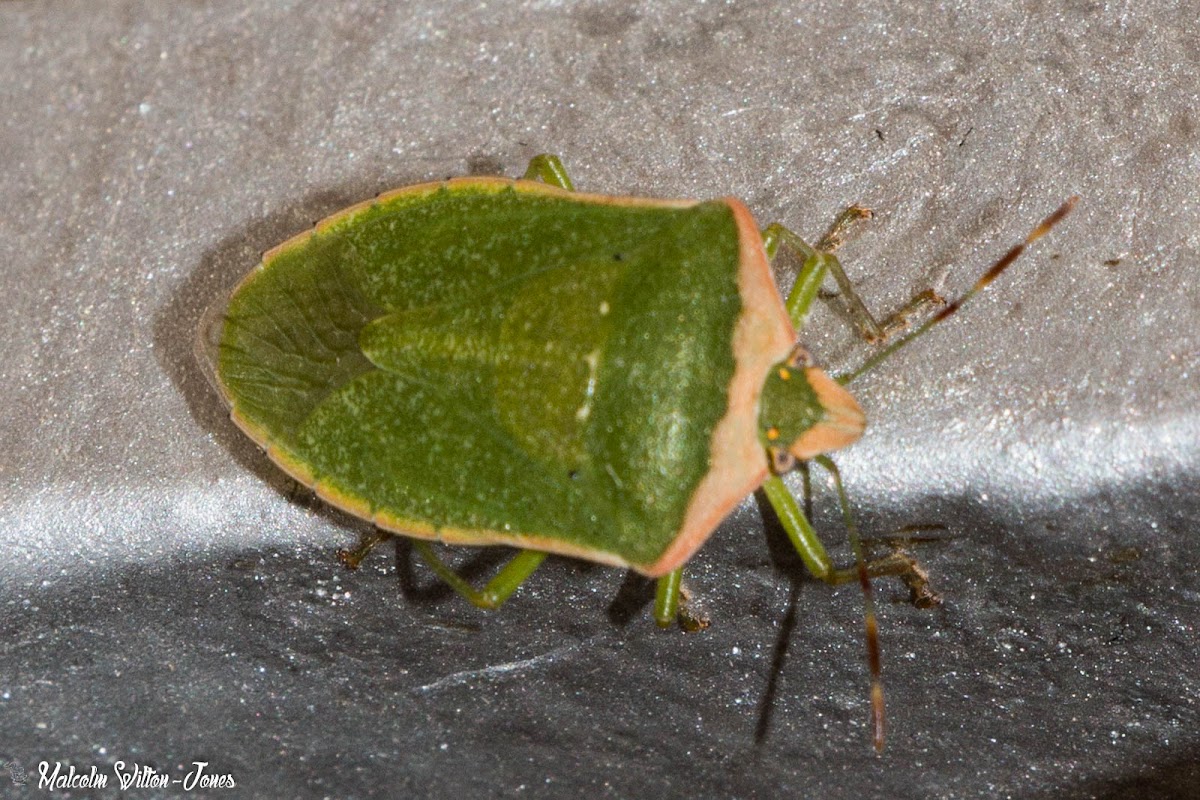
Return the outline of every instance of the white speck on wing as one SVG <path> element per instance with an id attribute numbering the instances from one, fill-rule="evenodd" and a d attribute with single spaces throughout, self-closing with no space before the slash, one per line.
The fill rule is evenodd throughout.
<path id="1" fill-rule="evenodd" d="M 599 360 L 599 350 L 594 350 L 586 355 L 584 359 L 588 366 L 589 372 L 587 385 L 585 391 L 585 401 L 576 411 L 576 418 L 580 421 L 585 421 L 590 414 L 593 398 L 595 393 Z"/>

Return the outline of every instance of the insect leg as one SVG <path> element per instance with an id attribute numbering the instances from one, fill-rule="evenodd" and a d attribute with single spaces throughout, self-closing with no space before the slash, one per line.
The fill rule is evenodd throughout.
<path id="1" fill-rule="evenodd" d="M 842 503 L 843 516 L 848 528 L 857 563 L 855 569 L 835 570 L 824 547 L 794 497 L 777 475 L 770 475 L 763 485 L 766 495 L 798 553 L 811 573 L 832 585 L 857 579 L 862 587 L 866 608 L 865 617 L 871 684 L 873 738 L 877 749 L 881 749 L 883 744 L 883 697 L 881 679 L 881 661 L 874 607 L 869 581 L 870 569 L 863 559 L 861 545 L 839 476 L 833 463 L 822 456 L 818 462 L 832 470 Z"/>
<path id="2" fill-rule="evenodd" d="M 786 301 L 786 307 L 794 327 L 798 330 L 802 329 L 807 319 L 811 305 L 828 273 L 827 256 L 808 245 L 798 236 L 778 223 L 772 223 L 762 233 L 764 248 L 769 259 L 773 260 L 780 244 L 785 242 L 803 261 L 794 286 Z"/>
<path id="3" fill-rule="evenodd" d="M 791 542 L 810 573 L 816 577 L 829 582 L 839 582 L 833 579 L 836 574 L 831 561 L 815 530 L 801 509 L 795 498 L 779 476 L 772 473 L 764 482 L 762 489 Z"/>
<path id="4" fill-rule="evenodd" d="M 870 219 L 875 215 L 870 209 L 856 205 L 851 205 L 840 214 L 816 246 L 817 249 L 827 253 L 832 253 L 840 247 L 848 239 L 850 231 L 860 222 Z"/>
<path id="5" fill-rule="evenodd" d="M 773 260 L 781 243 L 786 243 L 803 262 L 795 284 L 786 304 L 794 325 L 798 330 L 802 329 L 812 303 L 829 271 L 829 260 L 836 261 L 831 255 L 846 239 L 850 230 L 860 221 L 870 219 L 873 215 L 869 209 L 855 205 L 842 212 L 814 249 L 799 236 L 779 223 L 770 224 L 762 233 L 764 246 L 768 259 Z M 863 311 L 870 318 L 864 306 Z"/>
<path id="6" fill-rule="evenodd" d="M 836 569 L 816 532 L 790 490 L 779 476 L 771 475 L 764 482 L 762 489 L 794 547 L 811 575 L 831 584 L 841 584 L 857 580 L 859 576 L 856 568 Z M 917 561 L 902 550 L 864 563 L 869 577 L 897 576 L 901 578 L 912 592 L 912 602 L 921 607 L 937 605 L 939 601 L 937 594 L 929 587 L 928 577 Z M 816 461 L 831 471 L 838 489 L 844 517 L 854 539 L 858 537 L 836 466 L 830 459 L 821 455 Z"/>
<path id="7" fill-rule="evenodd" d="M 415 549 L 439 577 L 459 594 L 476 606 L 485 609 L 494 609 L 503 603 L 537 568 L 548 555 L 544 551 L 522 550 L 501 569 L 499 573 L 488 582 L 482 591 L 476 589 L 444 563 L 436 554 L 428 542 L 417 540 L 413 542 Z"/>
<path id="8" fill-rule="evenodd" d="M 854 224 L 872 216 L 869 210 L 859 206 L 851 206 L 842 213 L 814 248 L 797 234 L 775 222 L 763 231 L 764 246 L 769 258 L 773 258 L 780 244 L 786 245 L 803 263 L 792 291 L 785 304 L 796 329 L 802 328 L 807 318 L 810 307 L 827 275 L 832 275 L 846 304 L 849 315 L 862 336 L 870 342 L 881 341 L 893 333 L 906 327 L 908 317 L 927 305 L 945 303 L 934 291 L 928 290 L 918 293 L 903 307 L 883 321 L 877 320 L 858 295 L 833 251 L 843 244 Z"/>
<path id="9" fill-rule="evenodd" d="M 530 161 L 526 171 L 522 177 L 526 180 L 540 180 L 550 185 L 559 187 L 570 191 L 574 191 L 573 183 L 569 177 L 559 157 L 553 154 L 540 154 L 533 157 Z"/>
<path id="10" fill-rule="evenodd" d="M 957 299 L 947 304 L 936 314 L 918 327 L 874 354 L 866 362 L 851 373 L 837 376 L 837 381 L 844 385 L 881 364 L 895 352 L 922 335 L 954 314 L 1008 268 L 1029 246 L 1048 233 L 1070 213 L 1080 199 L 1077 195 L 1069 198 L 1030 232 L 1022 242 L 1012 247 L 979 278 L 973 286 Z"/>
<path id="11" fill-rule="evenodd" d="M 654 612 L 655 621 L 662 628 L 670 627 L 674 622 L 678 613 L 680 594 L 680 588 L 682 581 L 682 566 L 657 579 Z"/>
<path id="12" fill-rule="evenodd" d="M 691 633 L 706 629 L 710 623 L 709 617 L 693 604 L 691 593 L 682 580 L 682 566 L 673 571 L 657 579 L 654 612 L 655 622 L 662 628 L 669 628 L 676 620 L 683 631 Z"/>
<path id="13" fill-rule="evenodd" d="M 379 545 L 392 538 L 392 535 L 373 527 L 371 530 L 361 535 L 359 545 L 353 549 L 342 549 L 337 551 L 337 558 L 349 569 L 357 569 L 365 558 Z"/>

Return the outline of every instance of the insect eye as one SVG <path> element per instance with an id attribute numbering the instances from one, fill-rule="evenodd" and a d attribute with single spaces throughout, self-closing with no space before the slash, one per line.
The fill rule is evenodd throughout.
<path id="1" fill-rule="evenodd" d="M 815 362 L 809 352 L 803 345 L 797 344 L 793 349 L 786 362 L 786 366 L 794 368 L 807 368 L 813 366 Z"/>
<path id="2" fill-rule="evenodd" d="M 797 461 L 794 455 L 785 449 L 776 447 L 768 447 L 768 453 L 771 464 L 772 471 L 777 474 L 784 474 L 795 468 Z"/>

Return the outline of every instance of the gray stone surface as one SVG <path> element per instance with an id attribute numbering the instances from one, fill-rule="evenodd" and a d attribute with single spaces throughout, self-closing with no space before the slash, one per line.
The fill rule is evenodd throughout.
<path id="1" fill-rule="evenodd" d="M 1184 4 L 897 3 L 875 11 L 852 3 L 355 2 L 351 3 L 0 2 L 0 237 L 2 241 L 0 397 L 0 761 L 21 764 L 32 784 L 21 790 L 0 773 L 0 795 L 35 796 L 39 761 L 102 770 L 138 761 L 181 778 L 194 760 L 235 778 L 238 788 L 216 796 L 1048 797 L 1196 797 L 1200 783 L 1199 649 L 1200 235 L 1196 9 Z M 879 215 L 843 254 L 865 298 L 882 310 L 931 285 L 952 296 L 1070 193 L 1083 195 L 1075 215 L 958 318 L 854 385 L 873 423 L 866 438 L 839 459 L 868 535 L 934 523 L 940 541 L 918 548 L 947 602 L 932 613 L 904 605 L 900 587 L 878 583 L 890 730 L 883 756 L 870 750 L 859 593 L 811 581 L 752 499 L 696 558 L 690 579 L 714 623 L 704 634 L 659 631 L 647 620 L 649 584 L 612 570 L 554 558 L 499 613 L 481 614 L 437 586 L 403 546 L 350 575 L 332 557 L 362 527 L 299 493 L 230 424 L 191 356 L 198 318 L 268 248 L 345 205 L 399 185 L 461 173 L 519 173 L 533 153 L 560 152 L 581 189 L 621 193 L 743 197 L 764 224 L 777 219 L 814 238 L 847 203 L 872 205 Z M 835 369 L 854 365 L 870 352 L 823 306 L 804 338 Z M 817 523 L 842 558 L 846 555 L 829 490 L 819 486 Z M 465 554 L 482 571 L 499 553 Z M 136 796 L 178 796 L 179 785 Z"/>

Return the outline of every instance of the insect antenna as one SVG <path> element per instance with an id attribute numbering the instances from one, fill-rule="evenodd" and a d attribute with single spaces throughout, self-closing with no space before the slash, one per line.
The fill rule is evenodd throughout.
<path id="1" fill-rule="evenodd" d="M 1067 200 L 1030 232 L 1024 241 L 1012 247 L 982 275 L 976 283 L 957 299 L 951 302 L 923 324 L 875 354 L 851 373 L 837 376 L 836 380 L 843 385 L 847 384 L 881 364 L 898 350 L 925 333 L 954 314 L 1019 258 L 1026 248 L 1046 234 L 1072 211 L 1080 197 L 1076 194 Z"/>
<path id="2" fill-rule="evenodd" d="M 864 619 L 871 689 L 871 716 L 873 744 L 877 752 L 882 752 L 884 741 L 884 699 L 882 679 L 882 662 L 878 631 L 878 623 L 870 576 L 862 542 L 851 510 L 851 506 L 841 478 L 840 471 L 828 456 L 821 455 L 813 459 L 832 475 L 838 496 L 844 522 L 856 564 L 855 572 L 864 599 Z"/>
<path id="3" fill-rule="evenodd" d="M 827 456 L 819 456 L 814 459 L 832 474 L 839 497 L 844 521 L 856 563 L 855 572 L 864 598 L 864 619 L 871 684 L 871 712 L 873 743 L 877 751 L 882 751 L 884 740 L 884 698 L 882 684 L 881 651 L 879 642 L 877 616 L 870 578 L 870 571 L 863 547 L 837 467 Z M 1079 199 L 1077 195 L 1069 198 L 1029 233 L 1024 240 L 1011 248 L 997 261 L 961 296 L 944 307 L 926 322 L 875 354 L 854 371 L 837 377 L 838 383 L 844 385 L 861 376 L 882 363 L 894 353 L 951 316 L 1015 262 L 1028 247 L 1048 233 L 1071 212 Z"/>

